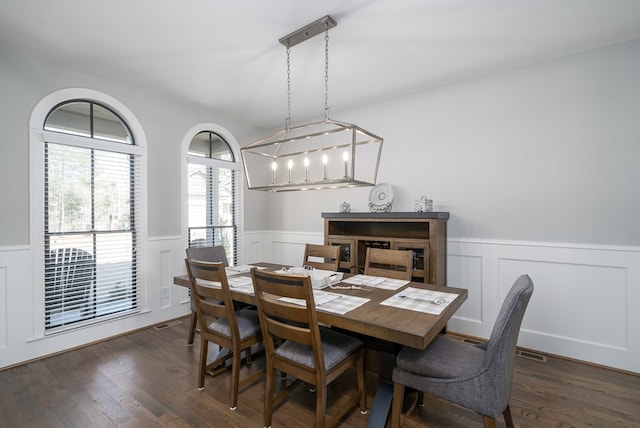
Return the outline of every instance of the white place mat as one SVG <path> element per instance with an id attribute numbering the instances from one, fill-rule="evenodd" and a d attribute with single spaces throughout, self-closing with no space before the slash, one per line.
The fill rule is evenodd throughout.
<path id="1" fill-rule="evenodd" d="M 408 288 L 392 296 L 379 304 L 383 305 L 390 306 L 438 315 L 458 296 L 458 294 L 408 287 Z"/>
<path id="2" fill-rule="evenodd" d="M 266 269 L 266 267 L 256 266 L 248 264 L 244 264 L 246 265 L 242 265 L 225 267 L 225 271 L 227 272 L 227 276 L 240 274 L 243 273 L 249 273 L 252 268 L 256 268 L 260 270 L 265 269 Z"/>
<path id="3" fill-rule="evenodd" d="M 352 310 L 353 310 L 370 301 L 370 299 L 351 295 L 341 294 L 341 298 L 333 300 L 325 304 L 318 308 L 318 310 L 339 314 L 345 314 Z"/>
<path id="4" fill-rule="evenodd" d="M 228 280 L 229 288 L 235 292 L 237 292 L 250 295 L 254 295 L 254 290 L 252 281 L 252 277 L 242 276 L 228 276 L 227 279 Z M 199 279 L 198 282 L 209 286 L 217 288 L 221 288 L 221 283 L 216 281 L 211 281 L 203 280 Z"/>
<path id="5" fill-rule="evenodd" d="M 390 290 L 396 290 L 402 287 L 411 281 L 394 279 L 359 274 L 352 277 L 343 280 L 342 282 L 355 285 L 362 286 L 366 286 L 383 289 Z"/>
<path id="6" fill-rule="evenodd" d="M 371 299 L 330 292 L 319 290 L 314 290 L 314 300 L 316 304 L 316 308 L 323 311 L 341 314 L 344 314 L 362 305 Z M 306 306 L 306 302 L 302 299 L 283 298 L 278 299 L 280 300 L 302 306 Z"/>
<path id="7" fill-rule="evenodd" d="M 252 279 L 251 277 L 243 276 L 235 276 L 233 277 L 228 277 L 229 287 L 233 290 L 241 293 L 250 295 L 254 295 L 254 291 Z"/>

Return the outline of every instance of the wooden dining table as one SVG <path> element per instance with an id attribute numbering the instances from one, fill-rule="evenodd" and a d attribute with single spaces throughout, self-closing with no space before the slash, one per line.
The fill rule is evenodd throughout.
<path id="1" fill-rule="evenodd" d="M 325 288 L 324 291 L 350 296 L 356 296 L 368 299 L 366 303 L 344 314 L 326 311 L 321 306 L 317 308 L 318 322 L 364 336 L 369 344 L 382 344 L 379 348 L 380 356 L 379 384 L 366 427 L 384 426 L 391 403 L 392 395 L 391 371 L 395 362 L 395 354 L 391 349 L 400 345 L 424 350 L 433 339 L 445 329 L 447 323 L 468 297 L 467 289 L 440 286 L 419 282 L 411 282 L 394 290 L 363 286 L 353 289 L 348 284 L 341 282 L 336 285 L 338 289 Z M 416 289 L 447 293 L 455 295 L 438 314 L 424 312 L 382 304 L 387 299 L 402 292 L 409 287 Z M 237 291 L 231 288 L 231 293 L 234 300 L 249 304 L 255 304 L 255 296 Z M 281 269 L 282 265 L 270 263 L 252 263 L 249 265 L 274 271 Z M 187 275 L 174 276 L 174 284 L 189 287 L 189 280 Z M 348 278 L 350 274 L 345 274 L 344 279 Z M 249 273 L 239 274 L 249 276 Z"/>

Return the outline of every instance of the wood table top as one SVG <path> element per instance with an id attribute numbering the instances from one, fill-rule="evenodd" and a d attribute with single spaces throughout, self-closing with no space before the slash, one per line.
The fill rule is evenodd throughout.
<path id="1" fill-rule="evenodd" d="M 443 330 L 449 320 L 467 298 L 468 294 L 467 289 L 440 286 L 418 282 L 412 282 L 396 290 L 388 290 L 377 288 L 365 287 L 361 290 L 327 289 L 325 291 L 368 298 L 368 302 L 355 309 L 343 314 L 327 312 L 317 309 L 319 322 L 349 331 L 398 344 L 420 349 L 425 349 L 435 336 Z M 379 304 L 383 301 L 408 287 L 418 288 L 456 294 L 458 296 L 438 315 Z M 232 290 L 232 297 L 237 301 L 255 305 L 255 296 L 236 292 Z M 187 275 L 174 276 L 174 284 L 189 287 L 189 281 Z M 267 263 L 251 263 L 251 265 L 264 267 L 270 270 L 278 270 L 283 266 Z"/>

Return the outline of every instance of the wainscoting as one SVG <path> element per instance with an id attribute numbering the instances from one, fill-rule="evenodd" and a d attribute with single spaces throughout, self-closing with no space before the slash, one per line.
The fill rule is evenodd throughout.
<path id="1" fill-rule="evenodd" d="M 450 331 L 478 338 L 488 338 L 501 303 L 512 283 L 522 273 L 530 274 L 535 284 L 535 290 L 523 322 L 519 346 L 540 352 L 579 360 L 633 372 L 640 373 L 640 311 L 633 309 L 640 307 L 640 247 L 609 247 L 529 242 L 467 240 L 448 239 L 448 284 L 469 289 L 469 298 L 448 325 Z M 144 250 L 145 274 L 141 280 L 142 308 L 138 314 L 51 336 L 44 336 L 42 316 L 42 282 L 35 279 L 33 255 L 30 247 L 0 247 L 0 369 L 172 319 L 190 313 L 187 289 L 172 284 L 172 276 L 184 273 L 184 238 L 177 236 L 149 239 Z M 240 254 L 240 263 L 263 261 L 293 265 L 301 264 L 305 242 L 322 243 L 323 233 L 260 231 L 244 233 Z"/>
<path id="2" fill-rule="evenodd" d="M 515 279 L 522 273 L 529 274 L 534 281 L 535 290 L 523 322 L 518 346 L 545 353 L 640 373 L 640 299 L 640 247 L 610 247 L 552 243 L 451 239 L 447 242 L 447 278 L 450 285 L 469 289 L 469 298 L 448 325 L 450 331 L 481 338 L 488 338 L 503 299 Z M 254 232 L 245 235 L 246 262 L 261 260 L 298 265 L 301 261 L 305 242 L 321 243 L 324 235 L 286 232 Z"/>

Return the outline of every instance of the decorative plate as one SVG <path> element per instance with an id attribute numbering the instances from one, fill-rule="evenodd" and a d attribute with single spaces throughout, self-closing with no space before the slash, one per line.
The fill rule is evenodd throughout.
<path id="1" fill-rule="evenodd" d="M 375 186 L 370 190 L 369 197 L 369 204 L 371 212 L 390 212 L 394 196 L 393 189 L 391 185 L 384 183 L 380 183 Z"/>

